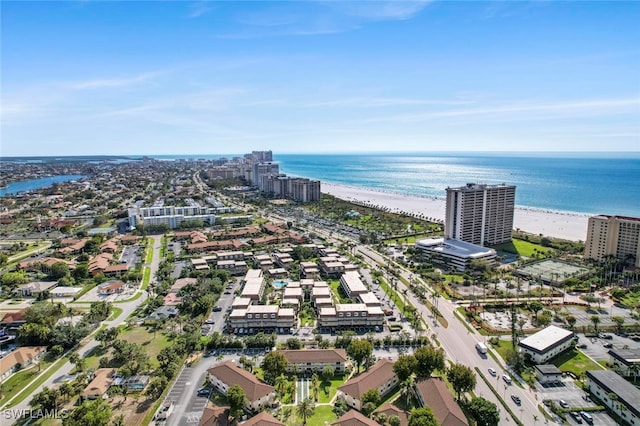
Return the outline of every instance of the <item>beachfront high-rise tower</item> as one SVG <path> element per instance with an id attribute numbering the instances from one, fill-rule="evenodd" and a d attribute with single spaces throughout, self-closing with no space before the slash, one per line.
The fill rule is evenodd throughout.
<path id="1" fill-rule="evenodd" d="M 640 218 L 620 216 L 599 215 L 590 217 L 588 222 L 587 237 L 585 243 L 585 257 L 598 260 L 602 260 L 607 256 L 611 255 L 636 267 L 640 267 Z"/>
<path id="2" fill-rule="evenodd" d="M 511 241 L 512 235 L 515 200 L 515 186 L 503 184 L 497 185 L 476 184 L 470 183 L 464 186 L 456 188 L 447 188 L 445 227 L 445 237 L 485 246 Z"/>

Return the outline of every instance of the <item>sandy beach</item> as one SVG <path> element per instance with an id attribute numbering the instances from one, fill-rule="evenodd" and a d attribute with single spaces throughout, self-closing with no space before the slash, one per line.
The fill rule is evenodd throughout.
<path id="1" fill-rule="evenodd" d="M 372 205 L 384 206 L 395 212 L 404 212 L 416 214 L 422 214 L 427 218 L 443 221 L 445 213 L 445 200 L 431 197 L 421 197 L 388 192 L 383 192 L 343 185 L 322 182 L 320 191 L 348 201 L 355 201 L 368 203 Z M 569 212 L 560 212 L 516 206 L 514 217 L 514 228 L 519 229 L 526 232 L 575 241 L 584 241 L 586 237 L 588 219 L 589 215 Z"/>

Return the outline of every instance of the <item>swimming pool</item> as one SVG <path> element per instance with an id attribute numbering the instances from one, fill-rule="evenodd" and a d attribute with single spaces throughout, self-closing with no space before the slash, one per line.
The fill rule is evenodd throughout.
<path id="1" fill-rule="evenodd" d="M 279 280 L 281 281 L 275 281 L 272 283 L 273 287 L 277 289 L 281 289 L 287 286 L 288 282 L 287 281 L 283 281 Z"/>

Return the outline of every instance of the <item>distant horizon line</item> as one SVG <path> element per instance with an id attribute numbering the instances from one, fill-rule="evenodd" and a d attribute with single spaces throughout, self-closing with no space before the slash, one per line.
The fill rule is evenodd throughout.
<path id="1" fill-rule="evenodd" d="M 493 151 L 489 150 L 483 151 L 451 150 L 407 150 L 405 151 L 339 151 L 305 152 L 285 151 L 279 152 L 275 155 L 391 155 L 414 154 L 440 154 L 473 155 L 481 154 L 486 155 L 502 155 L 506 154 L 513 155 L 583 155 L 587 156 L 598 155 L 622 155 L 635 154 L 640 155 L 640 150 L 616 151 L 512 151 L 499 150 Z M 184 157 L 241 156 L 252 153 L 248 152 L 245 153 L 180 153 L 158 154 L 84 154 L 62 155 L 16 155 L 6 156 L 0 155 L 0 161 L 7 159 L 25 159 L 30 158 L 34 159 L 65 158 L 129 158 L 133 159 L 147 157 Z M 262 150 L 256 149 L 257 152 L 264 151 L 275 151 L 272 149 L 266 149 Z"/>

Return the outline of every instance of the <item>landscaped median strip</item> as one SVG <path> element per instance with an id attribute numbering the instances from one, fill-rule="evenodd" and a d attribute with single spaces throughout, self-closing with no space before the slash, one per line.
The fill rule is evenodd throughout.
<path id="1" fill-rule="evenodd" d="M 500 395 L 494 388 L 478 367 L 476 365 L 475 369 L 477 373 L 486 384 L 492 392 L 497 398 L 505 409 L 511 416 L 517 425 L 524 426 L 524 423 L 522 423 Z"/>

